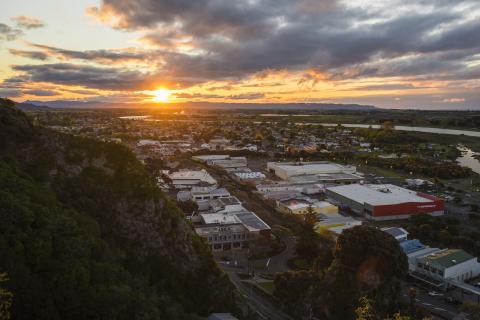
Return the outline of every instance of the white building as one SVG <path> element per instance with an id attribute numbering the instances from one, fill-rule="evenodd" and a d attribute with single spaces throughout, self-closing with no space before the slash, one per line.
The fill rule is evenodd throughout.
<path id="1" fill-rule="evenodd" d="M 262 180 L 266 178 L 265 174 L 264 174 L 260 172 L 235 172 L 234 175 L 236 178 L 242 181 L 249 181 Z"/>
<path id="2" fill-rule="evenodd" d="M 325 161 L 320 161 L 316 162 L 267 162 L 267 170 L 282 179 L 290 181 L 298 184 L 305 183 L 323 183 L 346 184 L 358 182 L 364 179 L 363 177 L 356 173 L 356 166 L 343 165 Z"/>
<path id="3" fill-rule="evenodd" d="M 202 184 L 211 185 L 216 185 L 217 182 L 206 170 L 202 169 L 203 170 L 195 171 L 186 170 L 184 171 L 179 171 L 168 174 L 168 176 L 172 181 L 173 186 L 178 189 L 189 189 L 194 186 Z"/>

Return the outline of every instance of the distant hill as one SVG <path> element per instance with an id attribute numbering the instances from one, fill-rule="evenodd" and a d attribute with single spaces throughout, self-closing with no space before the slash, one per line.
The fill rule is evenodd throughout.
<path id="1" fill-rule="evenodd" d="M 13 294 L 11 319 L 93 320 L 167 319 L 192 320 L 202 319 L 212 312 L 236 311 L 233 285 L 215 263 L 205 243 L 198 237 L 175 204 L 166 197 L 130 150 L 121 145 L 63 134 L 33 125 L 29 118 L 9 100 L 0 98 L 0 198 L 0 273 L 7 272 L 9 280 L 1 285 Z"/>
<path id="2" fill-rule="evenodd" d="M 21 110 L 24 111 L 45 111 L 51 109 L 39 102 L 40 103 L 36 104 L 24 102 L 25 103 L 16 103 L 16 107 Z"/>
<path id="3" fill-rule="evenodd" d="M 249 110 L 364 110 L 366 111 L 378 109 L 376 107 L 368 105 L 350 104 L 318 103 L 222 103 L 200 102 L 188 102 L 184 103 L 175 103 L 163 104 L 162 107 L 171 108 L 183 108 L 200 109 L 204 108 L 213 109 L 226 109 Z M 46 105 L 52 108 L 143 108 L 158 107 L 160 104 L 152 103 L 118 103 L 91 101 L 93 102 L 64 100 L 58 100 L 54 101 L 25 101 L 26 104 L 33 105 Z"/>

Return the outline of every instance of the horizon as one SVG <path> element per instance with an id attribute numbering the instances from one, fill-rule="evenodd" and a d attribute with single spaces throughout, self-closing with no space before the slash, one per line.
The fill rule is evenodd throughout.
<path id="1" fill-rule="evenodd" d="M 4 5 L 0 17 L 0 96 L 6 96 L 16 101 L 33 101 L 47 104 L 51 101 L 80 101 L 110 105 L 134 104 L 159 106 L 195 103 L 228 104 L 353 104 L 373 106 L 383 109 L 480 110 L 479 78 L 480 74 L 480 3 L 474 0 L 448 1 L 426 0 L 422 1 L 372 0 L 359 6 L 351 0 L 258 1 L 225 2 L 210 0 L 191 3 L 149 0 L 102 1 L 83 0 L 68 4 L 57 0 L 37 1 L 21 0 Z"/>

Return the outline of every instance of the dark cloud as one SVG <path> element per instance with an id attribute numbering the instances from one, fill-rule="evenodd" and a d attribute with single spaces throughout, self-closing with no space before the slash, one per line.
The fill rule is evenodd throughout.
<path id="1" fill-rule="evenodd" d="M 38 19 L 33 17 L 25 16 L 17 16 L 10 19 L 16 23 L 17 27 L 21 28 L 30 29 L 35 29 L 45 27 L 45 23 Z"/>
<path id="2" fill-rule="evenodd" d="M 140 72 L 115 68 L 105 68 L 82 65 L 56 63 L 58 64 L 30 65 L 16 65 L 11 68 L 16 71 L 24 73 L 23 75 L 6 79 L 5 83 L 20 82 L 47 82 L 62 85 L 79 85 L 89 88 L 111 90 L 139 90 L 149 88 L 148 83 L 148 76 Z"/>
<path id="3" fill-rule="evenodd" d="M 23 34 L 23 32 L 21 30 L 13 28 L 3 23 L 0 23 L 0 40 L 4 40 L 11 41 L 15 40 Z"/>
<path id="4" fill-rule="evenodd" d="M 383 59 L 392 59 L 414 54 L 430 54 L 436 60 L 430 63 L 442 71 L 448 66 L 449 54 L 453 53 L 459 59 L 470 59 L 480 47 L 480 22 L 467 20 L 461 9 L 473 6 L 480 10 L 480 5 L 474 1 L 461 0 L 454 2 L 441 0 L 401 1 L 389 0 L 397 7 L 418 6 L 402 14 L 395 15 L 390 11 L 348 7 L 337 0 L 302 0 L 294 3 L 286 0 L 233 1 L 207 0 L 189 1 L 125 0 L 121 1 L 105 0 L 100 8 L 89 10 L 98 17 L 116 16 L 116 28 L 131 30 L 150 30 L 143 39 L 164 48 L 172 47 L 173 52 L 179 39 L 190 39 L 189 44 L 204 53 L 192 55 L 170 52 L 162 55 L 171 76 L 183 80 L 187 78 L 194 83 L 204 81 L 238 79 L 266 69 L 302 70 L 315 68 L 325 73 L 332 73 L 332 78 L 349 76 L 381 76 L 385 68 L 368 65 Z M 427 66 L 425 61 L 415 58 L 394 68 L 404 74 L 413 74 Z M 415 63 L 421 63 L 417 69 Z M 419 10 L 419 6 L 426 10 Z"/>
<path id="5" fill-rule="evenodd" d="M 229 96 L 230 99 L 237 100 L 244 100 L 259 99 L 263 98 L 266 96 L 262 93 L 244 93 L 240 94 L 234 95 Z"/>
<path id="6" fill-rule="evenodd" d="M 123 50 L 92 50 L 82 51 L 70 50 L 48 46 L 39 44 L 29 43 L 29 45 L 35 48 L 42 50 L 45 55 L 52 56 L 67 60 L 70 59 L 74 59 L 90 61 L 104 62 L 108 63 L 113 62 L 117 62 L 133 60 L 143 61 L 149 57 L 149 52 L 130 52 Z"/>
<path id="7" fill-rule="evenodd" d="M 20 90 L 16 89 L 4 88 L 0 88 L 0 97 L 17 97 L 22 95 L 22 93 Z"/>
<path id="8" fill-rule="evenodd" d="M 9 52 L 14 55 L 19 56 L 20 56 L 36 60 L 46 60 L 48 59 L 48 55 L 46 53 L 38 51 L 30 51 L 13 49 L 9 49 Z"/>
<path id="9" fill-rule="evenodd" d="M 32 89 L 34 90 L 26 90 L 21 93 L 25 94 L 39 96 L 55 96 L 60 94 L 56 91 L 52 90 Z"/>

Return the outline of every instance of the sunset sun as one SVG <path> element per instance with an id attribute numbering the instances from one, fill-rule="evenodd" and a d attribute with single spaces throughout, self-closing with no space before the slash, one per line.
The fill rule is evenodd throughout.
<path id="1" fill-rule="evenodd" d="M 153 92 L 154 96 L 154 101 L 159 102 L 168 102 L 169 100 L 170 95 L 170 91 L 166 89 L 162 88 Z"/>

